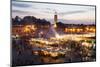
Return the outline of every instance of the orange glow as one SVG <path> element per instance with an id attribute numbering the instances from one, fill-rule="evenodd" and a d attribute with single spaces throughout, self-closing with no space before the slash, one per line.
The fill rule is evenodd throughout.
<path id="1" fill-rule="evenodd" d="M 93 29 L 93 33 L 94 32 L 97 30 Z"/>
<path id="2" fill-rule="evenodd" d="M 70 29 L 71 33 L 73 29 Z"/>
<path id="3" fill-rule="evenodd" d="M 72 30 L 74 33 L 76 29 L 74 28 Z"/>
<path id="4" fill-rule="evenodd" d="M 89 29 L 87 26 L 86 28 L 87 32 Z"/>
<path id="5" fill-rule="evenodd" d="M 80 29 L 77 29 L 77 32 L 80 32 Z"/>
<path id="6" fill-rule="evenodd" d="M 30 32 L 32 30 L 33 31 L 37 30 L 36 29 L 35 25 L 26 25 L 24 28 L 24 32 Z"/>
<path id="7" fill-rule="evenodd" d="M 24 32 L 30 32 L 30 31 L 29 27 L 25 27 L 24 30 Z"/>
<path id="8" fill-rule="evenodd" d="M 65 32 L 68 32 L 68 30 L 69 29 L 65 28 Z"/>

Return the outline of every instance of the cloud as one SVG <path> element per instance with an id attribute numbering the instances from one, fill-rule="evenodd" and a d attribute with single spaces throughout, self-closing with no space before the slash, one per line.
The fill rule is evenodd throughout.
<path id="1" fill-rule="evenodd" d="M 32 12 L 19 10 L 12 10 L 12 13 L 16 13 L 23 14 L 34 14 Z"/>
<path id="2" fill-rule="evenodd" d="M 22 10 L 12 10 L 12 13 L 15 13 L 21 16 L 22 15 L 43 15 L 43 13 L 35 12 Z"/>
<path id="3" fill-rule="evenodd" d="M 16 2 L 12 1 L 12 6 L 19 7 L 30 7 L 31 5 L 23 3 L 24 2 L 20 3 L 22 2 Z"/>
<path id="4" fill-rule="evenodd" d="M 72 11 L 68 12 L 58 13 L 60 15 L 67 15 L 74 14 L 87 12 L 88 11 L 82 10 L 78 10 L 76 11 Z"/>

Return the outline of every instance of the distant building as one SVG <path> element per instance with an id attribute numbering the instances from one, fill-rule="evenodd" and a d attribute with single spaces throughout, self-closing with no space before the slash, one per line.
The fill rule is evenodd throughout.
<path id="1" fill-rule="evenodd" d="M 57 27 L 58 18 L 57 13 L 58 12 L 55 12 L 54 17 L 54 27 Z"/>

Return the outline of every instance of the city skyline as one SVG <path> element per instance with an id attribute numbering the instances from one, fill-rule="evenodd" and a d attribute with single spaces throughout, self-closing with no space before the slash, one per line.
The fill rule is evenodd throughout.
<path id="1" fill-rule="evenodd" d="M 25 16 L 35 16 L 36 18 L 45 19 L 51 22 L 52 23 L 54 22 L 54 18 L 53 17 L 55 12 L 57 12 L 58 17 L 58 21 L 61 22 L 65 23 L 66 24 L 95 24 L 95 7 L 93 6 L 86 6 L 72 5 L 58 4 L 53 4 L 55 3 L 50 4 L 46 3 L 38 3 L 26 2 L 22 2 L 12 1 L 12 17 L 15 18 L 13 17 L 18 16 L 22 18 Z"/>
<path id="2" fill-rule="evenodd" d="M 78 5 L 72 4 L 74 5 L 69 4 L 65 4 L 49 3 L 35 2 L 13 1 L 12 4 L 12 20 L 11 18 L 12 24 L 11 38 L 12 50 L 12 56 L 11 63 L 12 61 L 12 66 L 20 66 L 33 65 L 52 64 L 68 63 L 85 62 L 96 62 L 96 30 L 95 11 L 96 6 Z"/>

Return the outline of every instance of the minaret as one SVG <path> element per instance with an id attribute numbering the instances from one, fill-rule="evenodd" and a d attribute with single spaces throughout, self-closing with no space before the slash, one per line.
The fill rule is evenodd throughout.
<path id="1" fill-rule="evenodd" d="M 55 12 L 54 17 L 54 26 L 56 29 L 57 25 L 57 21 L 58 19 L 57 12 Z"/>

